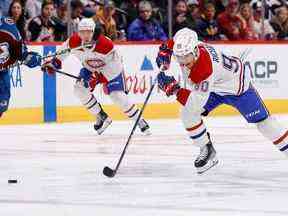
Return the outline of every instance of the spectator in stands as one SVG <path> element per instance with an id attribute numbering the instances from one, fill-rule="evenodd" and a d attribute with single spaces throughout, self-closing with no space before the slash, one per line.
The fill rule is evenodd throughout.
<path id="1" fill-rule="evenodd" d="M 40 15 L 41 13 L 41 9 L 42 1 L 40 0 L 26 0 L 25 5 L 25 14 L 27 14 L 27 18 L 33 18 Z"/>
<path id="2" fill-rule="evenodd" d="M 72 20 L 70 28 L 71 28 L 71 33 L 77 32 L 78 30 L 78 24 L 80 21 L 82 17 L 82 14 L 84 6 L 82 2 L 80 1 L 82 0 L 72 0 L 71 3 L 71 18 Z"/>
<path id="3" fill-rule="evenodd" d="M 163 29 L 159 23 L 159 22 L 152 18 L 152 7 L 149 1 L 144 0 L 139 3 L 139 18 L 136 18 L 130 25 L 128 29 L 128 34 L 127 36 L 128 40 L 142 41 L 153 40 L 163 40 L 161 41 L 167 40 L 167 37 Z"/>
<path id="4" fill-rule="evenodd" d="M 209 40 L 217 40 L 224 39 L 224 36 L 221 37 L 220 33 L 219 33 L 217 20 L 215 18 L 215 12 L 216 12 L 214 4 L 210 3 L 206 3 L 208 4 L 205 4 L 203 10 L 204 8 L 203 13 L 200 19 L 196 20 L 196 30 L 198 34 L 201 39 L 206 41 Z"/>
<path id="5" fill-rule="evenodd" d="M 245 21 L 239 14 L 239 1 L 237 0 L 228 0 L 228 4 L 226 6 L 225 11 L 218 15 L 217 20 L 219 26 L 219 30 L 224 34 L 226 35 L 229 40 L 236 40 L 247 39 L 247 32 L 246 30 L 247 26 Z"/>
<path id="6" fill-rule="evenodd" d="M 246 39 L 254 40 L 259 38 L 258 37 L 258 36 L 254 29 L 254 21 L 253 12 L 252 8 L 249 3 L 243 3 L 240 7 L 240 14 L 242 17 L 246 22 L 246 34 L 247 32 Z"/>
<path id="7" fill-rule="evenodd" d="M 23 40 L 26 40 L 26 31 L 25 33 L 26 20 L 24 14 L 24 8 L 22 4 L 21 0 L 13 0 L 11 4 L 10 5 L 8 13 L 10 17 L 14 20 Z"/>
<path id="8" fill-rule="evenodd" d="M 272 26 L 276 33 L 278 39 L 284 40 L 288 40 L 288 11 L 286 6 L 282 6 L 284 7 L 281 7 L 276 10 L 276 14 L 275 17 L 272 18 L 271 22 L 270 22 Z"/>
<path id="9" fill-rule="evenodd" d="M 41 15 L 35 17 L 30 21 L 28 25 L 28 29 L 30 34 L 30 41 L 54 41 L 55 37 L 54 33 L 55 29 L 55 23 L 51 18 L 54 11 L 54 5 L 53 1 L 49 0 L 44 0 L 42 4 L 41 11 Z"/>
<path id="10" fill-rule="evenodd" d="M 253 14 L 254 19 L 253 26 L 253 27 L 258 39 L 273 39 L 276 37 L 273 29 L 268 20 L 269 19 L 265 19 L 263 24 L 262 20 L 263 16 L 261 15 L 263 14 L 262 9 L 262 4 L 261 2 L 257 2 L 252 4 Z M 263 25 L 264 23 L 264 27 Z"/>
<path id="11" fill-rule="evenodd" d="M 68 21 L 67 8 L 67 4 L 61 3 L 63 4 L 59 4 L 56 10 L 56 16 L 52 16 L 51 19 L 54 21 L 55 25 L 55 29 L 54 33 L 55 37 L 55 41 L 64 41 L 67 39 L 68 35 Z"/>
<path id="12" fill-rule="evenodd" d="M 191 20 L 195 21 L 201 17 L 201 13 L 200 6 L 198 0 L 188 0 L 188 3 L 187 3 L 189 10 L 189 16 Z"/>
<path id="13" fill-rule="evenodd" d="M 0 0 L 0 15 L 3 16 L 7 16 L 8 14 L 9 8 L 11 4 L 12 0 Z"/>
<path id="14" fill-rule="evenodd" d="M 138 17 L 138 7 L 140 0 L 124 0 L 122 4 L 120 6 L 121 9 L 127 12 L 126 21 L 127 19 L 127 23 L 129 26 L 132 22 L 133 21 Z"/>
<path id="15" fill-rule="evenodd" d="M 194 22 L 192 23 L 191 24 L 193 25 L 189 25 L 190 23 L 187 20 L 188 7 L 186 1 L 187 0 L 178 0 L 175 6 L 175 11 L 173 16 L 174 20 L 173 25 L 173 34 L 174 34 L 179 30 L 185 27 L 187 27 L 193 29 L 195 25 L 194 26 Z"/>
<path id="16" fill-rule="evenodd" d="M 116 23 L 113 17 L 115 13 L 115 3 L 111 0 L 110 0 L 104 3 L 104 5 L 103 10 L 99 11 L 97 15 L 96 13 L 96 20 L 100 23 L 102 31 L 103 34 L 108 37 L 112 40 L 116 40 L 117 38 L 117 32 Z"/>

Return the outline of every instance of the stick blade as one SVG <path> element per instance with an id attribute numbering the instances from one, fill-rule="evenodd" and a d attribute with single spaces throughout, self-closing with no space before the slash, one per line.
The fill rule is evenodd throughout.
<path id="1" fill-rule="evenodd" d="M 112 169 L 106 166 L 105 168 L 104 166 L 103 173 L 104 175 L 111 178 L 115 176 L 115 171 Z"/>

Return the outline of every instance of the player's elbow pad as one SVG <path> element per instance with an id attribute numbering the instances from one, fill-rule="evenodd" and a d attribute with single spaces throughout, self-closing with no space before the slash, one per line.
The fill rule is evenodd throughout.
<path id="1" fill-rule="evenodd" d="M 176 97 L 177 95 L 177 101 L 184 106 L 185 106 L 186 103 L 190 94 L 191 94 L 191 91 L 187 89 L 183 88 L 180 88 L 179 91 L 178 90 Z"/>

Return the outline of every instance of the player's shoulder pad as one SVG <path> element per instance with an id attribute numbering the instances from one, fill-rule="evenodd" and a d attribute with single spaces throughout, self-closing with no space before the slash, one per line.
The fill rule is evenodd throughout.
<path id="1" fill-rule="evenodd" d="M 3 32 L 4 32 L 12 37 L 14 40 L 19 41 L 22 39 L 20 34 L 16 26 L 15 22 L 11 18 L 2 16 L 0 19 L 0 31 Z"/>
<path id="2" fill-rule="evenodd" d="M 212 60 L 209 54 L 209 53 L 205 47 L 201 45 L 198 46 L 199 52 L 199 57 L 190 72 L 189 77 L 192 81 L 193 82 L 197 84 L 205 80 L 212 74 L 213 70 L 212 64 Z"/>
<path id="3" fill-rule="evenodd" d="M 82 41 L 78 33 L 74 33 L 69 39 L 68 45 L 69 43 L 69 48 L 75 48 L 81 46 L 82 42 Z"/>
<path id="4" fill-rule="evenodd" d="M 102 54 L 106 54 L 110 52 L 113 49 L 114 45 L 111 39 L 108 38 L 101 34 L 101 36 L 100 34 L 97 40 L 96 45 L 94 49 L 94 51 Z"/>

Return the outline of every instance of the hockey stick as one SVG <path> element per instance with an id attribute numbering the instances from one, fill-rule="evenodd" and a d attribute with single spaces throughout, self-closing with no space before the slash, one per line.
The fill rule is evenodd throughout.
<path id="1" fill-rule="evenodd" d="M 63 55 L 67 53 L 69 53 L 73 51 L 85 48 L 88 48 L 94 45 L 96 43 L 94 42 L 92 43 L 90 43 L 83 45 L 73 48 L 69 48 L 61 50 L 53 54 L 44 56 L 41 57 L 41 60 L 44 60 L 48 58 L 53 58 L 57 56 Z M 14 67 L 19 66 L 24 64 L 24 61 L 20 62 L 20 63 L 18 62 L 13 64 L 9 66 L 5 69 L 1 69 L 1 70 L 5 70 L 10 69 Z"/>
<path id="2" fill-rule="evenodd" d="M 114 177 L 117 172 L 122 161 L 126 152 L 128 146 L 133 135 L 144 110 L 147 104 L 153 90 L 157 82 L 157 77 L 156 77 L 152 84 L 152 85 L 146 98 L 138 116 L 131 131 L 124 148 L 119 159 L 115 169 L 111 169 L 110 167 L 106 166 L 105 166 L 103 170 L 103 174 L 108 177 Z"/>
<path id="3" fill-rule="evenodd" d="M 71 74 L 67 73 L 63 71 L 57 70 L 55 70 L 55 72 L 69 77 L 73 78 L 77 80 L 81 79 L 81 78 Z"/>

